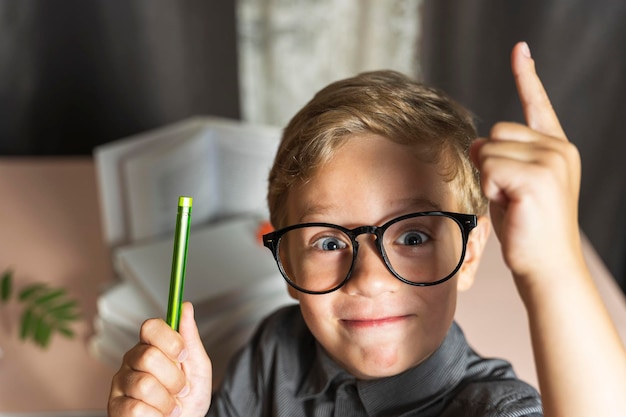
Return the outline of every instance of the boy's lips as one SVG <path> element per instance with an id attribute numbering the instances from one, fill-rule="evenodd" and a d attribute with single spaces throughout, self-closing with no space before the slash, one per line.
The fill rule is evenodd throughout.
<path id="1" fill-rule="evenodd" d="M 345 325 L 352 328 L 362 328 L 377 327 L 395 324 L 400 323 L 408 319 L 412 315 L 398 315 L 394 316 L 389 316 L 373 318 L 359 318 L 341 319 L 341 322 Z"/>

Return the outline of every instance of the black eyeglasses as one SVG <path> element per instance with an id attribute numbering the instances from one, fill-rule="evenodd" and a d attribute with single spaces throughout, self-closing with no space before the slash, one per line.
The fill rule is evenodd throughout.
<path id="1" fill-rule="evenodd" d="M 389 271 L 398 279 L 407 284 L 417 286 L 431 286 L 443 283 L 453 277 L 462 265 L 465 255 L 469 233 L 477 224 L 477 215 L 472 215 L 438 211 L 431 211 L 408 214 L 393 219 L 381 226 L 362 226 L 352 229 L 328 223 L 307 223 L 294 225 L 263 235 L 264 246 L 271 250 L 281 273 L 289 285 L 302 292 L 312 294 L 325 294 L 339 289 L 350 277 L 356 261 L 359 245 L 357 237 L 363 234 L 375 234 L 375 245 Z"/>

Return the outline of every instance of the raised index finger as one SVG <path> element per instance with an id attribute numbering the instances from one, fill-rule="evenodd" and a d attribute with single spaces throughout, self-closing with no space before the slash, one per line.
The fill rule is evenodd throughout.
<path id="1" fill-rule="evenodd" d="M 527 125 L 532 129 L 546 135 L 567 139 L 541 81 L 536 73 L 534 60 L 531 57 L 528 45 L 524 42 L 519 42 L 513 49 L 511 59 L 512 70 L 515 80 L 519 96 Z"/>

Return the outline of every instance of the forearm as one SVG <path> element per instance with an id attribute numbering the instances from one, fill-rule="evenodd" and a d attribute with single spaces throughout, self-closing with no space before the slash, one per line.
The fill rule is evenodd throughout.
<path id="1" fill-rule="evenodd" d="M 542 277 L 541 285 L 534 288 L 524 287 L 521 277 L 517 277 L 518 286 L 528 312 L 530 329 L 540 388 L 544 403 L 545 415 L 549 417 L 560 416 L 626 416 L 626 354 L 624 347 L 583 260 L 578 263 L 561 269 L 558 277 Z"/>

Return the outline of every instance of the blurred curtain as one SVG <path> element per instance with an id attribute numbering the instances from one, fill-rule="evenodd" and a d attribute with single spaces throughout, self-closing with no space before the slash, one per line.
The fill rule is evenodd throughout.
<path id="1" fill-rule="evenodd" d="M 622 0 L 425 0 L 423 12 L 422 67 L 424 79 L 444 89 L 474 111 L 479 119 L 481 133 L 485 134 L 493 123 L 500 120 L 523 120 L 510 71 L 509 60 L 511 47 L 518 40 L 528 41 L 540 75 L 568 136 L 581 149 L 583 173 L 580 209 L 581 226 L 621 286 L 626 289 L 626 137 L 623 128 L 626 110 L 626 3 Z"/>
<path id="2" fill-rule="evenodd" d="M 242 118 L 247 121 L 282 126 L 320 89 L 329 83 L 368 70 L 387 68 L 398 70 L 414 76 L 418 74 L 418 60 L 417 41 L 420 31 L 419 11 L 422 0 L 362 0 L 356 1 L 334 0 L 237 0 L 241 76 L 242 106 Z"/>
<path id="3" fill-rule="evenodd" d="M 0 155 L 90 154 L 95 145 L 176 121 L 195 114 L 212 114 L 239 118 L 239 102 L 235 15 L 235 4 L 229 0 L 187 0 L 183 1 L 155 0 L 3 0 L 0 4 Z"/>

